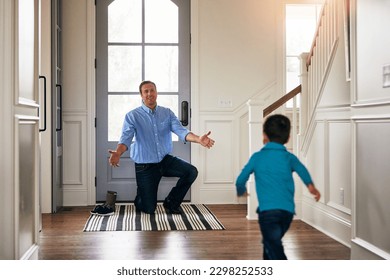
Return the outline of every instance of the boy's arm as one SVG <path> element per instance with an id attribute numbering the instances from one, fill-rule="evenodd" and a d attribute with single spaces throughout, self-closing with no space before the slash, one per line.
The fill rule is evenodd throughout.
<path id="1" fill-rule="evenodd" d="M 307 187 L 309 191 L 314 197 L 317 202 L 318 202 L 321 196 L 320 192 L 315 188 L 314 184 L 310 183 L 312 184 L 308 184 Z"/>
<path id="2" fill-rule="evenodd" d="M 244 196 L 248 195 L 247 192 L 246 184 L 248 180 L 250 175 L 253 171 L 252 167 L 251 166 L 251 160 L 249 160 L 249 161 L 245 166 L 239 175 L 236 180 L 236 186 L 237 196 Z"/>
<path id="3" fill-rule="evenodd" d="M 294 154 L 293 157 L 293 168 L 297 173 L 299 175 L 301 179 L 307 187 L 309 191 L 314 197 L 316 201 L 320 201 L 319 200 L 321 196 L 320 192 L 315 188 L 313 181 L 308 170 L 307 169 L 299 160 Z"/>
<path id="4" fill-rule="evenodd" d="M 237 178 L 236 181 L 236 186 L 237 196 L 242 196 L 246 194 L 244 193 L 247 193 L 246 183 L 247 181 L 246 177 L 243 173 L 244 169 Z M 248 177 L 249 179 L 249 176 Z"/>

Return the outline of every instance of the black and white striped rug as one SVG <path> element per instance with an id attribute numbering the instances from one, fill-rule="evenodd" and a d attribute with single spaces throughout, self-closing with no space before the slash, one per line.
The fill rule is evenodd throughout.
<path id="1" fill-rule="evenodd" d="M 134 204 L 117 204 L 114 215 L 108 216 L 91 215 L 88 219 L 84 228 L 84 232 L 101 231 L 146 231 L 193 230 L 225 230 L 224 226 L 220 223 L 213 213 L 203 204 L 183 204 L 180 206 L 183 214 L 167 214 L 162 204 L 158 204 L 154 214 L 146 214 L 142 212 L 136 211 Z"/>

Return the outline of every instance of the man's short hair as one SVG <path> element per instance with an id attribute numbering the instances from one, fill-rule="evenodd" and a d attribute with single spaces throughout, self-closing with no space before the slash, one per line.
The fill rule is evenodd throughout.
<path id="1" fill-rule="evenodd" d="M 285 144 L 288 142 L 290 134 L 291 125 L 290 121 L 286 116 L 279 114 L 275 114 L 267 118 L 263 126 L 263 133 L 265 133 L 270 141 L 272 142 L 276 142 L 281 144 Z"/>
<path id="2" fill-rule="evenodd" d="M 146 84 L 153 84 L 156 89 L 157 89 L 156 86 L 156 84 L 154 82 L 147 80 L 143 81 L 142 81 L 139 86 L 139 91 L 141 95 L 142 93 L 142 86 Z"/>

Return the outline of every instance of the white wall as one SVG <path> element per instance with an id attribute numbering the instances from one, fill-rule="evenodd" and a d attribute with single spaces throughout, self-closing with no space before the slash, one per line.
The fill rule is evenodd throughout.
<path id="1" fill-rule="evenodd" d="M 249 156 L 248 119 L 246 102 L 250 99 L 266 99 L 271 95 L 274 99 L 283 93 L 277 89 L 282 87 L 282 75 L 277 75 L 277 69 L 281 68 L 282 47 L 281 42 L 281 11 L 282 7 L 279 1 L 233 0 L 220 0 L 214 1 L 197 0 L 191 1 L 192 65 L 191 71 L 193 118 L 193 130 L 200 133 L 211 130 L 216 143 L 212 150 L 206 150 L 193 146 L 192 151 L 192 161 L 198 167 L 200 174 L 192 189 L 192 197 L 195 202 L 210 203 L 237 203 L 234 183 L 237 176 Z M 220 103 L 230 104 L 225 106 Z M 260 134 L 258 140 L 262 139 Z"/>
<path id="2" fill-rule="evenodd" d="M 390 18 L 386 15 L 390 9 L 390 0 L 377 1 L 357 0 L 356 33 L 356 47 L 355 51 L 356 61 L 356 72 L 354 72 L 355 81 L 353 95 L 353 106 L 352 117 L 354 125 L 355 148 L 354 150 L 356 162 L 353 170 L 355 178 L 354 187 L 354 211 L 352 248 L 351 253 L 353 259 L 378 259 L 383 258 L 390 259 L 390 244 L 389 240 L 390 230 L 390 206 L 389 202 L 390 192 L 388 185 L 390 178 L 390 157 L 388 141 L 390 134 L 390 87 L 383 88 L 383 65 L 390 65 L 390 38 L 383 33 L 384 27 L 390 25 Z"/>
<path id="3" fill-rule="evenodd" d="M 208 111 L 215 112 L 221 111 L 218 100 L 232 100 L 231 111 L 243 104 L 255 94 L 276 81 L 276 64 L 277 50 L 276 45 L 279 34 L 277 27 L 277 6 L 275 1 L 266 1 L 248 0 L 244 1 L 232 0 L 218 0 L 216 1 L 192 1 L 198 3 L 197 28 L 197 35 L 195 43 L 198 47 L 197 53 L 193 52 L 193 60 L 198 59 L 198 90 L 199 100 L 200 112 Z"/>
<path id="4" fill-rule="evenodd" d="M 94 184 L 95 168 L 94 157 L 95 153 L 94 124 L 95 111 L 94 72 L 94 52 L 95 48 L 94 35 L 94 12 L 95 6 L 93 0 L 68 0 L 62 2 L 63 16 L 63 104 L 63 127 L 64 131 L 63 146 L 64 161 L 63 176 L 64 206 L 77 205 L 91 205 L 95 203 L 95 189 Z"/>

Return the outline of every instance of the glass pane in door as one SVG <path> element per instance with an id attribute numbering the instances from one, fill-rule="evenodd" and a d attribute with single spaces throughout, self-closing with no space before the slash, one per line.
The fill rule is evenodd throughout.
<path id="1" fill-rule="evenodd" d="M 136 95 L 109 95 L 108 100 L 108 141 L 113 141 L 117 142 L 120 138 L 123 121 L 126 114 L 130 111 L 140 106 L 142 101 L 140 95 L 138 94 Z M 178 95 L 158 95 L 158 105 L 165 107 L 170 108 L 177 117 L 178 113 Z M 175 135 L 173 135 L 173 141 L 178 141 L 178 137 Z"/>
<path id="2" fill-rule="evenodd" d="M 178 9 L 177 5 L 170 0 L 145 0 L 145 42 L 150 43 L 178 43 Z"/>
<path id="3" fill-rule="evenodd" d="M 153 80 L 156 84 L 158 92 L 178 92 L 178 86 L 178 46 L 146 46 L 145 49 L 145 76 L 147 80 Z"/>
<path id="4" fill-rule="evenodd" d="M 142 38 L 142 1 L 138 0 L 114 0 L 108 7 L 108 42 L 126 43 L 125 42 L 137 43 L 141 42 Z"/>
<path id="5" fill-rule="evenodd" d="M 108 92 L 138 92 L 139 83 L 142 79 L 142 48 L 138 46 L 108 46 Z"/>

